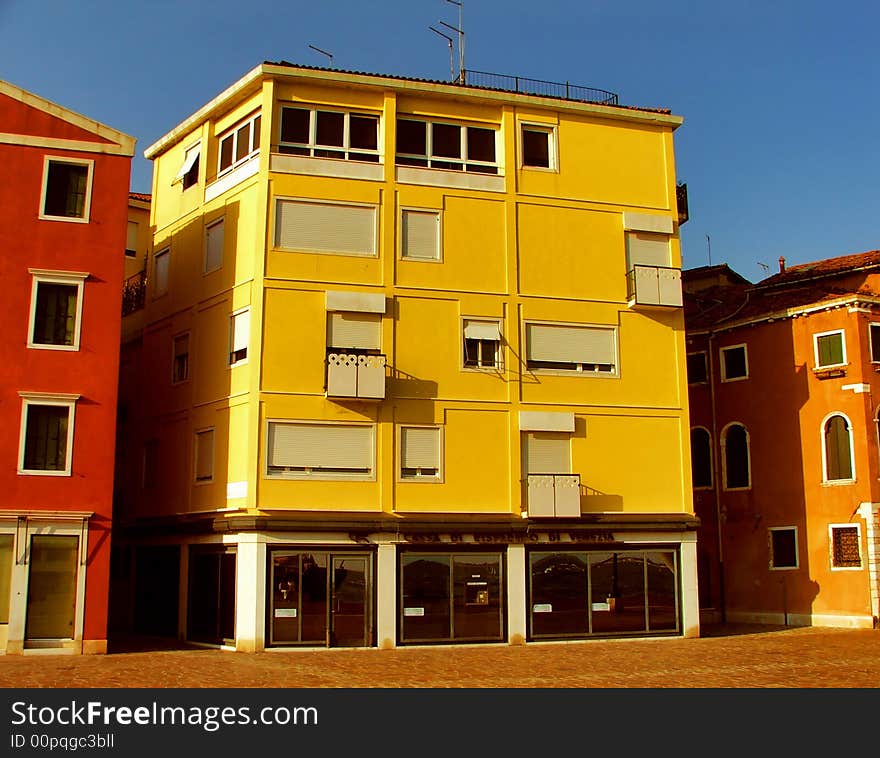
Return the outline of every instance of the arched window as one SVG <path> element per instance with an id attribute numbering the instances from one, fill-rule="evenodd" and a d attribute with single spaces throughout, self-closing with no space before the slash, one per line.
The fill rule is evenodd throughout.
<path id="1" fill-rule="evenodd" d="M 740 489 L 750 487 L 750 474 L 749 441 L 747 430 L 742 424 L 732 423 L 725 428 L 722 439 L 724 470 L 724 489 Z"/>
<path id="2" fill-rule="evenodd" d="M 712 458 L 710 433 L 702 427 L 693 427 L 691 433 L 692 487 L 697 488 L 707 488 L 712 486 Z"/>
<path id="3" fill-rule="evenodd" d="M 852 456 L 852 428 L 848 419 L 841 414 L 836 414 L 827 418 L 823 427 L 824 468 L 825 481 L 853 480 L 854 476 Z"/>

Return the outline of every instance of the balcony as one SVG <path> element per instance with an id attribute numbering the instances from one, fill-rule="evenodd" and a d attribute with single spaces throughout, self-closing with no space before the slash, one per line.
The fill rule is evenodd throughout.
<path id="1" fill-rule="evenodd" d="M 630 306 L 682 307 L 681 270 L 676 268 L 647 265 L 635 264 L 627 275 L 627 296 Z"/>
<path id="2" fill-rule="evenodd" d="M 386 357 L 382 355 L 374 355 L 329 353 L 327 357 L 327 382 L 326 397 L 331 398 L 346 398 L 376 400 L 382 400 L 385 396 L 385 375 Z"/>
<path id="3" fill-rule="evenodd" d="M 143 308 L 145 303 L 146 281 L 146 272 L 142 271 L 125 280 L 123 287 L 122 310 L 122 315 L 126 316 Z"/>
<path id="4" fill-rule="evenodd" d="M 545 518 L 579 517 L 581 513 L 580 498 L 580 479 L 579 474 L 528 474 L 528 517 Z"/>

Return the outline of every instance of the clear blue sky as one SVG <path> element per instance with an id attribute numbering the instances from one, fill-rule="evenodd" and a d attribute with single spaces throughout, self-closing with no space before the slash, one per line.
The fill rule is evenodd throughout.
<path id="1" fill-rule="evenodd" d="M 681 229 L 685 268 L 725 262 L 753 281 L 775 271 L 780 254 L 791 264 L 880 248 L 880 60 L 877 50 L 880 4 L 866 0 L 749 0 L 720 3 L 707 0 L 464 0 L 465 67 L 593 86 L 619 93 L 622 104 L 669 108 L 686 120 L 676 133 L 677 173 L 689 186 L 691 220 Z M 436 79 L 450 77 L 447 43 L 427 29 L 441 21 L 457 25 L 458 7 L 444 0 L 334 0 L 242 2 L 79 0 L 0 0 L 0 78 L 138 138 L 131 189 L 150 192 L 151 164 L 142 157 L 144 149 L 257 64 L 272 59 L 325 67 L 329 59 L 309 49 L 310 44 L 332 53 L 335 68 Z"/>

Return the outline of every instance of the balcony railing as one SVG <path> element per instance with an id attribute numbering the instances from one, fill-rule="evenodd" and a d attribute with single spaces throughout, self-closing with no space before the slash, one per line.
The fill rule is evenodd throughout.
<path id="1" fill-rule="evenodd" d="M 682 307 L 681 270 L 676 268 L 639 264 L 635 264 L 627 275 L 627 296 L 630 306 L 649 306 Z"/>
<path id="2" fill-rule="evenodd" d="M 327 398 L 351 398 L 380 400 L 385 398 L 385 377 L 386 355 L 368 355 L 329 353 L 327 357 Z"/>
<path id="3" fill-rule="evenodd" d="M 610 105 L 618 105 L 619 99 L 616 93 L 596 88 L 574 85 L 567 82 L 554 82 L 510 75 L 486 72 L 467 69 L 462 72 L 463 83 L 472 86 L 565 99 L 582 101 Z"/>
<path id="4" fill-rule="evenodd" d="M 529 474 L 527 479 L 528 487 L 528 517 L 577 517 L 581 516 L 580 497 L 580 474 Z"/>
<path id="5" fill-rule="evenodd" d="M 145 303 L 146 283 L 146 272 L 142 271 L 125 280 L 123 287 L 122 310 L 122 315 L 126 316 L 143 308 Z"/>

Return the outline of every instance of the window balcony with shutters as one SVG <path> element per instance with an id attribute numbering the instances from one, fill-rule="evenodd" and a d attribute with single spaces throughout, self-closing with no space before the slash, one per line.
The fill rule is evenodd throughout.
<path id="1" fill-rule="evenodd" d="M 580 495 L 580 474 L 545 474 L 529 473 L 527 477 L 528 507 L 528 516 L 535 518 L 553 518 L 576 517 L 581 516 Z"/>
<path id="2" fill-rule="evenodd" d="M 670 266 L 670 235 L 672 231 L 672 221 L 666 217 L 656 217 L 639 214 L 623 214 L 626 231 L 627 278 L 627 298 L 629 307 L 682 307 L 681 269 Z"/>
<path id="3" fill-rule="evenodd" d="M 627 274 L 627 297 L 629 307 L 647 306 L 652 307 L 682 307 L 683 303 L 681 284 L 681 269 L 660 266 L 635 264 Z"/>
<path id="4" fill-rule="evenodd" d="M 554 518 L 581 517 L 580 474 L 572 473 L 571 448 L 571 436 L 574 431 L 574 415 L 569 413 L 532 413 L 520 412 L 520 423 L 523 439 L 526 493 L 526 509 L 530 518 Z"/>
<path id="5" fill-rule="evenodd" d="M 384 296 L 375 293 L 327 292 L 327 305 L 326 397 L 335 399 L 346 398 L 368 400 L 382 400 L 385 396 L 386 356 L 381 353 L 381 340 L 382 318 L 385 308 Z"/>
<path id="6" fill-rule="evenodd" d="M 327 356 L 327 383 L 326 394 L 328 398 L 348 398 L 372 400 L 382 400 L 385 396 L 386 355 L 329 352 Z"/>

